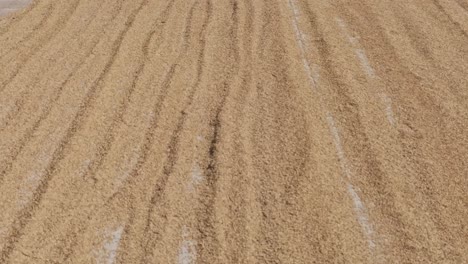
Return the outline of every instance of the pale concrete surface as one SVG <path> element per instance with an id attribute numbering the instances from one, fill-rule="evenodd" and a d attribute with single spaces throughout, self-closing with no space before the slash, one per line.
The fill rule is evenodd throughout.
<path id="1" fill-rule="evenodd" d="M 31 1 L 32 0 L 0 0 L 0 16 L 4 16 L 10 13 L 14 12 L 27 6 Z"/>

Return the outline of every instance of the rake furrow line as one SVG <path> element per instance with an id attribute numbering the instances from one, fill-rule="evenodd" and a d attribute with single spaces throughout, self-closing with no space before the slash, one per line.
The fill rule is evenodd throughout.
<path id="1" fill-rule="evenodd" d="M 80 0 L 76 0 L 70 9 L 65 13 L 64 17 L 55 23 L 55 26 L 51 29 L 51 33 L 39 39 L 37 46 L 32 49 L 32 52 L 28 53 L 26 57 L 22 57 L 19 63 L 17 68 L 7 79 L 7 80 L 0 84 L 0 93 L 5 89 L 8 84 L 12 82 L 14 78 L 18 75 L 21 70 L 25 65 L 29 59 L 35 55 L 38 52 L 48 43 L 60 32 L 61 32 L 67 23 L 68 20 L 71 19 L 72 15 L 76 10 Z"/>
<path id="2" fill-rule="evenodd" d="M 25 35 L 25 37 L 19 40 L 14 46 L 9 49 L 5 51 L 3 49 L 0 55 L 0 60 L 1 60 L 6 56 L 10 54 L 14 50 L 19 48 L 17 47 L 21 47 L 21 44 L 29 40 L 33 37 L 39 33 L 36 31 L 40 31 L 44 26 L 49 19 L 51 19 L 54 9 L 52 4 L 49 4 L 47 9 L 42 18 L 36 26 L 29 33 Z M 55 11 L 57 11 L 57 8 L 55 8 Z"/>
<path id="3" fill-rule="evenodd" d="M 92 178 L 96 183 L 97 179 L 94 176 L 99 169 L 107 154 L 108 154 L 113 142 L 116 135 L 114 133 L 116 127 L 122 119 L 128 106 L 131 97 L 136 88 L 136 85 L 141 77 L 149 60 L 148 51 L 151 40 L 153 39 L 155 35 L 159 36 L 163 32 L 164 26 L 156 30 L 152 30 L 145 39 L 142 46 L 142 50 L 143 58 L 134 75 L 133 75 L 131 84 L 129 89 L 127 89 L 124 98 L 125 98 L 123 102 L 117 111 L 117 114 L 109 129 L 110 132 L 106 135 L 103 145 L 99 148 L 99 152 L 97 155 L 97 159 L 93 160 L 92 165 L 88 168 L 91 169 L 86 172 L 86 176 Z M 156 27 L 156 26 L 160 20 L 165 20 L 170 13 L 172 9 L 174 1 L 170 1 L 162 13 L 161 18 L 156 20 L 152 26 L 152 27 Z M 155 48 L 159 48 L 159 44 L 158 46 Z M 159 34 L 155 33 L 159 32 Z"/>
<path id="4" fill-rule="evenodd" d="M 173 170 L 177 157 L 177 147 L 179 134 L 183 127 L 186 113 L 182 111 L 182 116 L 178 121 L 176 128 L 173 132 L 168 147 L 167 159 L 165 162 L 163 169 L 163 173 L 157 181 L 151 195 L 150 204 L 147 214 L 145 229 L 145 233 L 151 233 L 152 226 L 151 223 L 151 219 L 154 209 L 160 201 L 164 193 L 165 187 L 169 177 Z M 196 1 L 191 7 L 185 23 L 185 29 L 183 35 L 183 39 L 182 50 L 166 76 L 162 86 L 162 90 L 155 106 L 154 112 L 159 117 L 162 105 L 166 97 L 167 91 L 170 86 L 180 60 L 185 56 L 190 46 L 189 40 L 192 33 L 192 22 L 191 22 L 195 9 L 199 1 Z M 154 140 L 154 133 L 153 133 L 158 125 L 159 120 L 153 118 L 146 135 L 146 141 L 144 145 L 145 152 L 139 166 L 134 171 L 137 173 L 145 161 L 145 159 L 149 151 L 149 147 Z M 158 236 L 155 235 L 152 239 L 144 239 L 147 241 L 141 243 L 144 244 L 144 255 L 142 261 L 150 257 L 153 244 L 158 240 Z"/>
<path id="5" fill-rule="evenodd" d="M 119 34 L 113 45 L 110 58 L 104 68 L 97 80 L 95 80 L 88 93 L 83 103 L 67 131 L 52 155 L 52 161 L 48 164 L 42 179 L 33 196 L 32 202 L 21 211 L 18 218 L 14 222 L 11 234 L 8 238 L 6 245 L 0 253 L 0 261 L 5 262 L 13 250 L 15 243 L 21 235 L 21 231 L 29 220 L 36 206 L 40 203 L 42 195 L 47 189 L 47 185 L 54 170 L 55 166 L 61 159 L 66 145 L 70 140 L 77 128 L 81 119 L 82 119 L 86 110 L 85 106 L 91 102 L 97 92 L 98 87 L 107 75 L 114 62 L 121 45 L 126 34 L 131 27 L 137 15 L 142 9 L 147 1 L 142 1 L 139 7 L 132 12 L 125 23 L 125 27 Z"/>
<path id="6" fill-rule="evenodd" d="M 304 68 L 307 72 L 310 82 L 310 86 L 319 98 L 320 105 L 322 106 L 326 116 L 327 124 L 335 146 L 337 155 L 343 174 L 343 180 L 348 187 L 349 195 L 353 202 L 355 207 L 356 216 L 366 238 L 367 238 L 369 249 L 374 255 L 376 248 L 375 232 L 369 218 L 367 210 L 361 199 L 354 190 L 355 188 L 351 181 L 352 174 L 350 166 L 342 145 L 340 133 L 338 130 L 331 112 L 327 108 L 320 90 L 320 86 L 314 78 L 311 69 L 309 62 L 306 55 L 306 44 L 301 29 L 299 28 L 298 15 L 298 9 L 295 3 L 295 0 L 289 0 L 289 4 L 294 15 L 293 18 L 293 25 L 295 30 L 297 41 L 300 47 L 301 55 L 303 60 Z"/>
<path id="7" fill-rule="evenodd" d="M 0 36 L 1 37 L 6 33 L 7 33 L 9 29 L 13 27 L 14 25 L 19 23 L 33 11 L 34 11 L 37 9 L 39 2 L 40 1 L 33 1 L 23 12 L 14 17 L 14 20 L 11 16 L 8 20 L 5 25 L 1 25 Z"/>
<path id="8" fill-rule="evenodd" d="M 211 133 L 209 141 L 210 143 L 208 150 L 208 162 L 207 167 L 203 170 L 206 177 L 206 186 L 204 189 L 200 203 L 202 206 L 197 216 L 198 231 L 200 235 L 200 239 L 198 241 L 200 250 L 198 254 L 201 262 L 209 260 L 208 254 L 217 254 L 219 250 L 219 242 L 217 241 L 215 211 L 215 203 L 217 184 L 217 179 L 219 175 L 217 160 L 218 142 L 220 141 L 221 125 L 221 117 L 227 98 L 230 94 L 231 85 L 239 73 L 240 54 L 239 37 L 239 16 L 238 3 L 235 1 L 230 1 L 230 8 L 232 8 L 231 17 L 232 22 L 229 26 L 229 36 L 231 39 L 229 46 L 229 54 L 233 57 L 231 58 L 233 67 L 225 78 L 225 81 L 221 84 L 219 96 L 221 99 L 215 108 L 214 112 L 209 114 L 212 118 L 209 122 Z"/>
<path id="9" fill-rule="evenodd" d="M 53 107 L 56 103 L 60 97 L 63 91 L 64 87 L 66 87 L 73 76 L 84 64 L 89 56 L 93 53 L 96 46 L 99 42 L 101 38 L 97 38 L 92 44 L 92 47 L 81 60 L 77 66 L 72 70 L 65 80 L 65 81 L 60 84 L 58 89 L 55 93 L 55 95 L 50 101 L 46 103 L 46 108 L 42 112 L 38 119 L 34 121 L 32 126 L 28 129 L 23 137 L 16 144 L 14 149 L 10 151 L 11 161 L 3 165 L 2 164 L 3 168 L 0 172 L 0 184 L 2 181 L 3 176 L 10 170 L 17 157 L 22 150 L 26 145 L 42 122 L 46 119 Z M 20 99 L 19 106 L 15 107 L 15 112 L 20 111 L 21 106 L 23 103 L 24 99 Z M 118 12 L 115 12 L 109 23 L 117 16 Z M 1 126 L 4 127 L 8 125 L 8 121 Z M 8 117 L 12 116 L 12 114 L 9 114 Z M 116 9 L 119 11 L 120 7 Z M 104 24 L 104 29 L 106 26 Z"/>
<path id="10" fill-rule="evenodd" d="M 98 208 L 107 204 L 120 194 L 120 190 L 122 186 L 117 186 L 114 190 L 110 190 L 111 192 L 110 194 L 106 192 L 102 197 L 99 197 L 100 201 L 98 201 L 94 208 Z M 81 216 L 73 220 L 72 226 L 81 226 L 85 225 L 87 217 L 93 211 L 89 211 L 87 207 L 83 208 L 82 204 L 76 207 L 85 211 L 81 211 Z M 140 155 L 135 157 L 130 160 L 125 160 L 122 162 L 128 162 L 131 164 L 127 164 L 129 174 L 133 173 L 134 167 L 140 166 L 141 158 L 145 159 L 144 155 Z M 88 165 L 82 168 L 79 173 L 82 178 L 86 173 L 88 174 L 98 172 L 96 165 L 95 164 L 95 168 L 92 168 L 91 160 L 88 160 Z M 103 185 L 100 180 L 92 189 L 100 189 Z M 141 46 L 142 50 L 142 54 L 148 47 L 147 43 L 143 42 Z M 74 229 L 69 235 L 79 236 L 75 234 L 80 234 L 80 230 Z M 161 108 L 161 99 L 157 103 L 159 104 L 158 108 Z M 149 40 L 152 36 L 146 35 L 145 38 Z M 167 10 L 164 12 L 164 16 L 169 14 Z M 149 119 L 154 119 L 154 115 L 150 115 Z M 99 172 L 109 172 L 104 169 L 103 170 L 99 170 Z M 77 213 L 77 209 L 73 212 L 70 212 L 70 214 Z M 145 89 L 150 90 L 153 88 L 150 86 Z M 62 172 L 62 169 L 57 172 L 53 174 L 56 174 Z M 169 10 L 172 4 L 168 5 L 168 10 Z M 137 147 L 134 149 L 138 149 L 138 145 Z M 140 149 L 138 152 L 142 152 Z M 70 154 L 70 151 L 66 152 Z M 110 160 L 106 160 L 107 163 Z M 84 200 L 83 203 L 87 203 Z M 90 187 L 88 186 L 82 186 L 85 187 Z M 71 247 L 76 246 L 75 244 Z M 122 142 L 120 140 L 119 144 Z M 157 18 L 158 20 L 161 18 Z M 175 64 L 174 70 L 176 66 Z M 138 94 L 136 98 L 138 98 Z M 69 251 L 70 249 L 66 250 Z"/>
<path id="11" fill-rule="evenodd" d="M 243 10 L 245 13 L 243 16 L 243 25 L 242 44 L 244 63 L 241 72 L 241 77 L 242 81 L 237 90 L 233 91 L 232 98 L 236 98 L 240 105 L 235 127 L 235 132 L 229 137 L 234 138 L 239 138 L 242 140 L 234 142 L 234 153 L 240 154 L 239 164 L 248 164 L 245 168 L 243 167 L 236 170 L 237 174 L 231 178 L 228 196 L 232 197 L 232 202 L 229 206 L 233 208 L 229 211 L 230 223 L 235 231 L 229 230 L 227 234 L 227 244 L 233 243 L 241 246 L 237 249 L 233 249 L 228 246 L 226 257 L 230 263 L 249 263 L 248 251 L 253 246 L 248 244 L 251 240 L 252 236 L 247 226 L 249 222 L 248 218 L 250 213 L 248 207 L 251 206 L 248 198 L 251 194 L 250 186 L 246 182 L 252 181 L 249 176 L 252 175 L 251 160 L 252 155 L 248 149 L 250 142 L 246 138 L 244 130 L 250 132 L 250 127 L 244 123 L 249 122 L 245 113 L 248 106 L 248 95 L 251 93 L 254 70 L 252 65 L 254 53 L 253 40 L 255 30 L 254 25 L 256 18 L 256 11 L 252 1 L 246 0 L 243 3 Z M 221 198 L 225 194 L 220 194 Z M 227 130 L 226 134 L 230 133 Z"/>
<path id="12" fill-rule="evenodd" d="M 468 242 L 463 235 L 468 225 L 467 191 L 468 129 L 468 80 L 465 76 L 468 68 L 468 3 L 464 0 L 387 1 L 239 0 L 68 0 L 0 0 L 0 47 L 0 246 L 0 263 L 374 263 L 468 263 Z"/>
<path id="13" fill-rule="evenodd" d="M 18 89 L 18 95 L 8 97 L 19 107 L 14 108 L 14 110 L 10 111 L 6 110 L 8 116 L 7 118 L 0 118 L 0 132 L 4 127 L 8 126 L 8 121 L 15 118 L 18 113 L 21 112 L 24 102 L 30 98 L 30 93 L 33 92 L 32 89 L 28 89 L 22 88 L 24 89 Z M 74 66 L 70 73 L 65 80 L 64 83 L 67 83 L 69 78 L 71 78 L 74 74 L 93 51 L 98 42 L 99 36 L 97 40 L 92 41 L 91 48 L 86 52 L 84 56 L 81 56 L 79 61 L 76 66 Z M 86 22 L 86 24 L 82 27 L 80 27 L 80 31 L 75 34 L 74 39 L 71 39 L 76 41 L 78 36 L 84 32 L 97 16 L 93 16 L 93 19 Z M 34 77 L 31 83 L 38 83 L 45 75 L 39 75 Z M 65 57 L 59 61 L 61 63 L 65 61 Z M 108 24 L 107 22 L 103 27 L 104 30 Z M 24 65 L 30 60 L 28 59 Z M 60 85 L 59 89 L 63 88 Z M 114 19 L 112 18 L 109 22 L 110 22 Z M 4 119 L 8 119 L 7 120 L 3 122 Z M 61 89 L 60 91 L 57 93 L 61 93 Z M 47 103 L 46 105 L 51 105 Z"/>
<path id="14" fill-rule="evenodd" d="M 437 8 L 451 23 L 452 24 L 456 26 L 455 28 L 466 38 L 464 39 L 468 39 L 468 35 L 467 31 L 463 28 L 461 24 L 455 20 L 454 19 L 447 11 L 440 2 L 439 0 L 433 0 L 432 2 Z"/>

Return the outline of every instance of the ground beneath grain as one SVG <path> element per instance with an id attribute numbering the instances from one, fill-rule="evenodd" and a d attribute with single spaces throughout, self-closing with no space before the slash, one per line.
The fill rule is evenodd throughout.
<path id="1" fill-rule="evenodd" d="M 448 263 L 468 263 L 468 2 L 464 0 L 377 1 L 371 0 L 37 0 L 21 11 L 12 12 L 27 1 L 0 0 L 0 53 L 0 263 Z"/>

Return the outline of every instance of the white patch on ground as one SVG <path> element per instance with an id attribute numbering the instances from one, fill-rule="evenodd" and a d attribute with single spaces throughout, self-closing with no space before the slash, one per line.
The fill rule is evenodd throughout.
<path id="1" fill-rule="evenodd" d="M 361 49 L 355 49 L 356 56 L 357 56 L 365 72 L 369 78 L 375 78 L 375 72 L 371 65 L 367 56 L 365 53 L 365 51 Z"/>
<path id="2" fill-rule="evenodd" d="M 392 107 L 391 100 L 386 94 L 382 93 L 382 94 L 384 97 L 382 98 L 387 98 L 387 100 L 384 100 L 385 110 L 386 116 L 389 123 L 393 126 L 395 126 L 396 122 L 394 116 L 393 108 Z"/>
<path id="3" fill-rule="evenodd" d="M 29 172 L 27 178 L 23 180 L 23 182 L 20 187 L 17 194 L 18 195 L 17 202 L 17 207 L 22 208 L 28 204 L 32 200 L 34 193 L 40 185 L 46 168 L 52 161 L 52 155 L 47 153 L 53 152 L 49 149 L 45 149 L 39 153 L 37 159 L 36 158 L 37 163 L 36 163 L 39 167 Z M 50 148 L 54 147 L 51 143 Z"/>
<path id="4" fill-rule="evenodd" d="M 190 180 L 187 185 L 187 189 L 191 194 L 195 191 L 197 186 L 201 184 L 204 179 L 203 171 L 200 167 L 200 166 L 197 160 L 192 167 L 190 178 Z M 204 141 L 204 137 L 200 135 L 196 135 L 196 141 L 198 142 L 202 142 Z"/>
<path id="5" fill-rule="evenodd" d="M 23 8 L 28 5 L 31 1 L 29 0 L 0 0 L 0 16 L 3 16 Z"/>
<path id="6" fill-rule="evenodd" d="M 128 155 L 125 156 L 124 161 L 122 161 L 120 169 L 120 173 L 115 177 L 114 184 L 113 193 L 117 192 L 130 176 L 133 171 L 137 165 L 141 155 L 143 151 L 144 144 L 143 143 L 134 146 L 131 150 L 127 151 Z M 155 119 L 155 115 L 154 111 L 149 111 L 141 115 L 146 119 L 145 121 L 147 125 L 146 127 L 150 127 L 150 125 L 153 121 Z"/>
<path id="7" fill-rule="evenodd" d="M 351 34 L 345 22 L 340 18 L 336 18 L 336 20 L 339 26 L 340 27 L 350 43 L 352 45 L 356 55 L 364 71 L 368 77 L 372 79 L 375 78 L 375 70 L 373 69 L 365 52 L 360 46 L 358 39 Z"/>
<path id="8" fill-rule="evenodd" d="M 114 264 L 117 256 L 117 252 L 123 232 L 124 228 L 123 226 L 120 226 L 116 228 L 116 229 L 108 231 L 105 232 L 106 238 L 103 245 L 101 249 L 97 254 L 97 258 L 96 260 L 98 264 Z"/>
<path id="9" fill-rule="evenodd" d="M 372 251 L 375 247 L 373 226 L 370 223 L 366 208 L 362 200 L 356 192 L 354 187 L 350 181 L 352 177 L 352 173 L 346 157 L 339 131 L 332 115 L 327 109 L 325 109 L 328 128 L 329 128 L 337 154 L 342 171 L 344 176 L 343 179 L 347 186 L 348 194 L 352 200 L 354 205 L 354 212 L 356 213 L 358 222 L 359 223 L 368 242 L 369 247 Z M 314 72 L 312 71 L 306 55 L 306 43 L 304 39 L 304 35 L 299 28 L 298 17 L 299 12 L 293 0 L 289 0 L 289 5 L 294 14 L 293 21 L 293 25 L 296 35 L 297 42 L 300 49 L 304 68 L 308 75 L 311 87 L 318 94 L 318 98 L 322 106 L 325 107 L 319 87 L 318 80 L 313 78 L 318 75 L 317 65 L 313 65 Z M 353 43 L 357 43 L 357 39 L 348 34 L 348 39 Z M 338 20 L 338 23 L 344 24 L 342 21 Z"/>
<path id="10" fill-rule="evenodd" d="M 197 186 L 204 180 L 204 175 L 203 177 L 202 171 L 197 162 L 193 167 L 191 173 L 190 181 L 189 182 L 187 188 L 189 192 L 194 192 Z"/>
<path id="11" fill-rule="evenodd" d="M 355 52 L 356 56 L 360 62 L 361 66 L 369 79 L 373 79 L 377 78 L 375 71 L 370 62 L 365 52 L 362 48 L 358 40 L 359 38 L 354 36 L 350 32 L 345 22 L 340 18 L 336 18 L 337 23 L 342 30 L 345 35 L 352 46 Z M 393 112 L 391 100 L 387 94 L 382 91 L 379 91 L 380 97 L 385 107 L 385 113 L 388 121 L 393 127 L 396 124 Z"/>
<path id="12" fill-rule="evenodd" d="M 366 235 L 366 236 L 371 239 L 368 239 L 368 244 L 371 249 L 375 249 L 375 243 L 372 238 L 374 236 L 374 232 L 367 215 L 367 211 L 361 199 L 355 190 L 354 186 L 350 183 L 348 181 L 347 185 L 347 189 L 349 194 L 352 198 L 358 217 L 358 221 L 362 228 L 363 228 Z"/>
<path id="13" fill-rule="evenodd" d="M 91 160 L 90 159 L 86 159 L 88 160 L 85 160 L 78 171 L 78 176 L 81 178 L 85 176 L 88 171 L 91 164 Z"/>
<path id="14" fill-rule="evenodd" d="M 337 154 L 338 158 L 340 162 L 340 165 L 344 174 L 348 180 L 351 180 L 351 171 L 348 164 L 347 158 L 346 158 L 341 139 L 333 117 L 332 117 L 331 113 L 327 112 L 327 123 L 333 137 L 333 140 Z"/>
<path id="15" fill-rule="evenodd" d="M 119 173 L 115 178 L 114 183 L 114 191 L 112 192 L 116 192 L 130 176 L 137 164 L 140 156 L 141 151 L 136 149 L 133 149 L 133 150 L 127 153 L 127 155 L 122 163 L 123 167 Z"/>
<path id="16" fill-rule="evenodd" d="M 381 92 L 380 97 L 385 107 L 385 110 L 388 121 L 394 126 L 396 123 L 395 118 L 393 113 L 392 102 L 391 98 L 386 94 Z"/>
<path id="17" fill-rule="evenodd" d="M 299 16 L 299 11 L 293 2 L 289 0 L 289 5 L 294 14 L 293 21 L 293 26 L 296 36 L 298 45 L 300 47 L 302 63 L 308 74 L 308 78 L 312 85 L 312 88 L 318 90 L 318 86 L 319 70 L 319 66 L 315 64 L 312 65 L 312 69 L 307 59 L 306 52 L 305 43 L 305 38 L 303 32 L 299 28 L 299 24 L 298 20 Z"/>
<path id="18" fill-rule="evenodd" d="M 319 83 L 320 79 L 320 67 L 318 65 L 314 64 L 313 63 L 312 70 L 312 77 L 314 81 L 315 79 L 315 83 Z"/>
<path id="19" fill-rule="evenodd" d="M 196 262 L 197 255 L 196 248 L 196 241 L 190 239 L 190 234 L 189 230 L 185 225 L 182 230 L 182 240 L 179 251 L 177 264 L 195 264 Z"/>
<path id="20" fill-rule="evenodd" d="M 343 30 L 348 40 L 351 44 L 356 45 L 358 44 L 358 41 L 356 37 L 352 36 L 349 32 L 347 28 L 347 26 L 344 21 L 340 18 L 336 18 L 336 20 L 341 29 Z"/>
<path id="21" fill-rule="evenodd" d="M 22 208 L 28 204 L 31 200 L 35 191 L 39 186 L 42 177 L 40 174 L 32 173 L 25 179 L 24 184 L 23 183 L 18 191 L 17 207 Z"/>
<path id="22" fill-rule="evenodd" d="M 366 236 L 369 248 L 374 249 L 375 247 L 374 236 L 374 232 L 368 217 L 367 210 L 364 205 L 361 199 L 355 190 L 355 188 L 350 181 L 352 177 L 351 170 L 348 164 L 343 148 L 337 127 L 336 126 L 333 118 L 330 113 L 327 113 L 327 121 L 333 135 L 335 148 L 338 155 L 340 164 L 344 174 L 346 178 L 347 189 L 348 193 L 352 199 L 355 208 L 354 210 L 357 216 L 358 221 Z"/>

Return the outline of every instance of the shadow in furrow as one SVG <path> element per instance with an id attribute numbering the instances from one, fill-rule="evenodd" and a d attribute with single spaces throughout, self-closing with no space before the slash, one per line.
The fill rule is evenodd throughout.
<path id="1" fill-rule="evenodd" d="M 2 92 L 9 83 L 11 83 L 21 70 L 31 58 L 56 36 L 61 32 L 67 23 L 71 18 L 75 12 L 79 4 L 80 0 L 76 0 L 73 4 L 62 17 L 62 18 L 57 21 L 54 26 L 50 31 L 50 33 L 42 37 L 38 42 L 39 44 L 35 47 L 31 53 L 27 54 L 27 56 L 22 59 L 19 64 L 17 69 L 7 78 L 7 80 L 0 84 L 0 92 Z M 34 30 L 33 33 L 38 34 Z M 30 37 L 34 36 L 32 33 Z M 51 17 L 48 14 L 47 17 Z"/>

